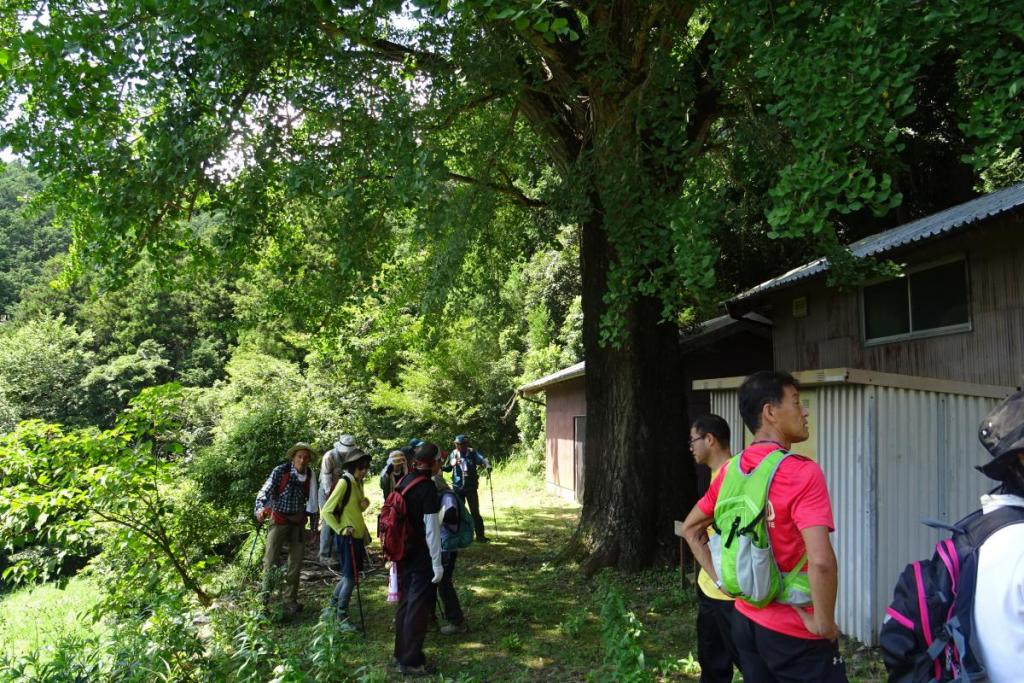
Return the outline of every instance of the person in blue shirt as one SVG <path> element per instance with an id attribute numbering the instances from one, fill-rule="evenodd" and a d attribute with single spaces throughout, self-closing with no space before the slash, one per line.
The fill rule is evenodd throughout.
<path id="1" fill-rule="evenodd" d="M 475 536 L 478 542 L 486 543 L 490 540 L 485 535 L 484 522 L 479 509 L 479 501 L 478 490 L 480 467 L 488 471 L 492 465 L 485 457 L 470 446 L 469 439 L 464 435 L 459 435 L 454 438 L 454 448 L 450 454 L 446 463 L 442 469 L 446 472 L 452 472 L 452 487 L 455 492 L 466 501 L 474 521 Z"/>

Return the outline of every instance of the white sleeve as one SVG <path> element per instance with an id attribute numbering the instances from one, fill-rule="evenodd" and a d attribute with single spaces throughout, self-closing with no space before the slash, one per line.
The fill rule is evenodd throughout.
<path id="1" fill-rule="evenodd" d="M 432 565 L 437 566 L 441 565 L 441 551 L 440 520 L 437 513 L 427 514 L 423 516 L 425 531 L 427 545 L 431 555 Z"/>
<path id="2" fill-rule="evenodd" d="M 322 459 L 322 465 L 319 480 L 319 488 L 326 493 L 330 491 L 332 480 L 331 482 L 333 468 L 331 466 L 333 462 L 332 455 L 333 451 L 329 450 L 324 455 Z"/>
<path id="3" fill-rule="evenodd" d="M 318 493 L 315 486 L 309 486 L 309 494 L 306 507 L 306 512 L 309 514 L 318 514 L 319 510 L 319 502 Z M 316 480 L 316 471 L 310 468 L 310 472 L 311 482 Z"/>

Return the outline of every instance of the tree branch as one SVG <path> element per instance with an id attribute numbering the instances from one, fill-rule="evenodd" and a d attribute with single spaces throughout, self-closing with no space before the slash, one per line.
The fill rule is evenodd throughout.
<path id="1" fill-rule="evenodd" d="M 450 73 L 455 71 L 455 66 L 447 58 L 429 51 L 416 49 L 396 42 L 380 38 L 368 38 L 347 30 L 342 27 L 327 21 L 321 21 L 320 26 L 323 31 L 330 36 L 339 39 L 344 39 L 368 49 L 375 55 L 393 63 L 406 64 L 410 58 L 416 62 L 417 69 L 430 73 L 436 73 L 441 72 Z"/>
<path id="2" fill-rule="evenodd" d="M 453 180 L 463 183 L 485 187 L 507 196 L 513 199 L 515 203 L 528 208 L 546 208 L 548 205 L 544 202 L 529 197 L 511 183 L 507 185 L 502 185 L 490 181 L 482 180 L 456 173 L 452 171 L 448 171 L 448 177 Z"/>

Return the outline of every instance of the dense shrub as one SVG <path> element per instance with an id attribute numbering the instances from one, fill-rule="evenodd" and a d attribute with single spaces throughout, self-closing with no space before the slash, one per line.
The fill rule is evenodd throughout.
<path id="1" fill-rule="evenodd" d="M 79 334 L 72 326 L 65 324 L 62 318 L 42 318 L 23 325 L 6 334 L 0 334 L 0 403 L 4 403 L 21 419 L 38 419 L 49 422 L 67 423 L 78 415 L 84 399 L 80 385 L 93 363 L 94 355 L 89 349 L 92 336 L 89 332 Z"/>

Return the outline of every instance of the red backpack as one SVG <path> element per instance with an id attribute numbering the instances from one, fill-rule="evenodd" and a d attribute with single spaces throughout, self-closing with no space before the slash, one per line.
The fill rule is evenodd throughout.
<path id="1" fill-rule="evenodd" d="M 399 561 L 403 559 L 405 552 L 406 540 L 414 534 L 412 525 L 409 519 L 404 494 L 411 489 L 421 483 L 430 481 L 426 476 L 420 475 L 413 479 L 410 483 L 401 489 L 397 488 L 388 495 L 378 516 L 377 536 L 381 543 L 383 554 L 386 560 Z"/>

